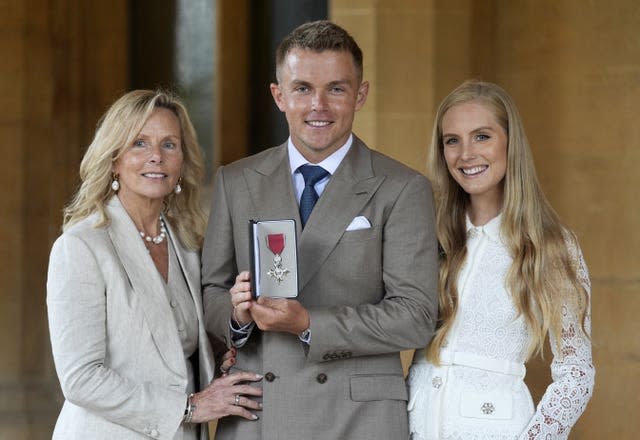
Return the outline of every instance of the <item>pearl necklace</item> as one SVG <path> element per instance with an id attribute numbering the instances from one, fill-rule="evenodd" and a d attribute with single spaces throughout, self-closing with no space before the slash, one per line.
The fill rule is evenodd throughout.
<path id="1" fill-rule="evenodd" d="M 165 224 L 161 216 L 159 219 L 160 223 L 160 234 L 154 237 L 151 236 L 142 231 L 139 231 L 140 236 L 147 242 L 152 243 L 158 245 L 163 242 L 166 237 L 166 229 Z"/>

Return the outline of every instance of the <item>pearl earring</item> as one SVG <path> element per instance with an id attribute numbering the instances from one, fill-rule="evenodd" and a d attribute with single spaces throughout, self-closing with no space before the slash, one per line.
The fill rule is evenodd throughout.
<path id="1" fill-rule="evenodd" d="M 180 177 L 174 189 L 175 194 L 179 194 L 182 192 L 181 181 L 182 183 L 182 178 Z"/>
<path id="2" fill-rule="evenodd" d="M 119 175 L 115 173 L 113 173 L 112 176 L 111 189 L 115 192 L 117 192 L 118 191 L 120 187 L 119 180 Z"/>

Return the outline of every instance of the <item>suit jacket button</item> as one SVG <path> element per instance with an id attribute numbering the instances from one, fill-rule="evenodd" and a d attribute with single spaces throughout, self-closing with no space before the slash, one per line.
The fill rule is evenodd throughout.
<path id="1" fill-rule="evenodd" d="M 316 379 L 318 383 L 323 384 L 327 381 L 327 375 L 323 373 L 321 373 L 317 375 Z"/>
<path id="2" fill-rule="evenodd" d="M 264 376 L 265 380 L 269 382 L 273 382 L 274 381 L 276 377 L 274 373 L 270 372 L 267 372 Z"/>

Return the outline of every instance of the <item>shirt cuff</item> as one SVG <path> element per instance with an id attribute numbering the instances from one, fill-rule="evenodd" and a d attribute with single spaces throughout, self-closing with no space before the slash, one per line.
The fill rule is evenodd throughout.
<path id="1" fill-rule="evenodd" d="M 305 343 L 308 345 L 310 345 L 311 337 L 311 333 L 310 328 L 299 335 L 298 336 L 298 337 L 300 341 Z"/>
<path id="2" fill-rule="evenodd" d="M 231 332 L 232 345 L 237 348 L 243 347 L 247 341 L 256 323 L 251 322 L 241 327 L 237 326 L 235 322 L 231 318 L 229 321 L 229 325 Z"/>

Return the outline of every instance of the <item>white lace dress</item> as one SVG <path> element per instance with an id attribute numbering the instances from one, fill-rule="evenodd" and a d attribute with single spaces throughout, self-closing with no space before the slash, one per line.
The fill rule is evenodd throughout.
<path id="1" fill-rule="evenodd" d="M 593 390 L 594 378 L 590 341 L 580 334 L 578 320 L 565 308 L 560 339 L 561 352 L 557 351 L 555 342 L 558 335 L 551 335 L 551 345 L 554 357 L 551 365 L 552 381 L 536 409 L 533 404 L 530 394 L 523 380 L 525 373 L 524 361 L 529 340 L 529 334 L 523 317 L 519 316 L 505 287 L 506 275 L 512 260 L 499 235 L 500 215 L 482 227 L 475 227 L 468 221 L 467 261 L 461 271 L 458 286 L 460 293 L 459 308 L 451 331 L 441 354 L 442 365 L 438 367 L 426 361 L 424 350 L 417 350 L 408 378 L 410 397 L 408 407 L 412 440 L 456 440 L 567 439 L 570 430 L 584 410 Z M 587 269 L 579 249 L 571 249 L 571 256 L 577 263 L 579 279 L 589 292 L 590 286 Z M 587 332 L 591 323 L 587 320 Z"/>

